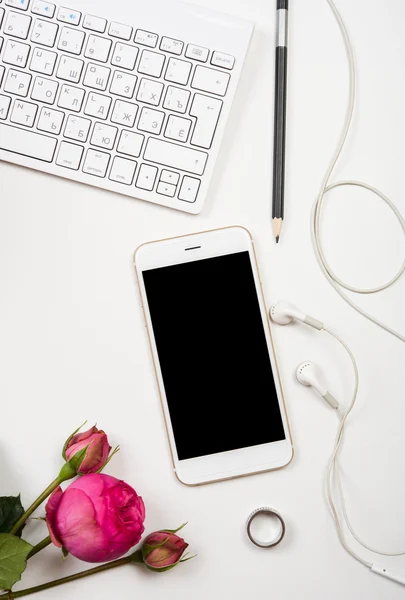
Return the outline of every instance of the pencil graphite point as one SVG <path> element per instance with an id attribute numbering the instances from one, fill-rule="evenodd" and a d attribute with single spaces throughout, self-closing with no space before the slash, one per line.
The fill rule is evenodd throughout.
<path id="1" fill-rule="evenodd" d="M 272 222 L 273 228 L 273 233 L 277 244 L 279 241 L 280 236 L 283 222 L 283 218 L 273 218 Z"/>

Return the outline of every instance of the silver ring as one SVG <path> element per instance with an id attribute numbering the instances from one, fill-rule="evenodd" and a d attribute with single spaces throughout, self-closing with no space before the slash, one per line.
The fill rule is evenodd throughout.
<path id="1" fill-rule="evenodd" d="M 251 542 L 255 545 L 261 548 L 269 548 L 273 547 L 277 545 L 281 542 L 284 537 L 286 529 L 285 522 L 279 513 L 274 509 L 267 507 L 261 507 L 252 512 L 249 516 L 247 522 L 247 534 Z M 254 537 L 251 530 L 251 527 L 254 520 L 259 514 L 266 514 L 277 518 L 279 522 L 280 526 L 279 531 L 274 538 L 270 539 L 268 542 L 264 542 Z"/>

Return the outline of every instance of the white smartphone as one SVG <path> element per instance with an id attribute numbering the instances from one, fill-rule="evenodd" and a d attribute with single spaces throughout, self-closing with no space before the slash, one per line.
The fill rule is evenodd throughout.
<path id="1" fill-rule="evenodd" d="M 134 260 L 162 403 L 175 473 L 180 482 L 189 485 L 196 485 L 279 468 L 289 464 L 294 454 L 270 330 L 270 326 L 261 287 L 252 239 L 249 232 L 241 227 L 230 227 L 181 237 L 144 244 L 135 251 Z"/>

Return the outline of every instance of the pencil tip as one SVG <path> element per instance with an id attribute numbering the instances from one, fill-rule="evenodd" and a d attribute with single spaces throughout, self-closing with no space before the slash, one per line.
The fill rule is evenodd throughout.
<path id="1" fill-rule="evenodd" d="M 279 241 L 279 236 L 276 236 L 276 242 L 278 245 Z"/>

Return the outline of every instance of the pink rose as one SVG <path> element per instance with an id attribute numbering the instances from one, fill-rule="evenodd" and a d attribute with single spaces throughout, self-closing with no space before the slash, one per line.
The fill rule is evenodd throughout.
<path id="1" fill-rule="evenodd" d="M 160 531 L 149 534 L 145 539 L 142 548 L 142 554 L 145 565 L 151 570 L 164 571 L 171 569 L 179 563 L 188 545 L 184 540 L 171 531 Z"/>
<path id="2" fill-rule="evenodd" d="M 46 520 L 52 542 L 59 547 L 63 547 L 75 557 L 88 562 L 105 562 L 119 558 L 140 541 L 144 529 L 145 509 L 142 498 L 125 482 L 104 474 L 89 474 L 77 479 L 64 491 L 59 487 L 52 493 L 46 506 Z"/>
<path id="3" fill-rule="evenodd" d="M 111 449 L 107 436 L 104 431 L 98 429 L 94 426 L 86 432 L 80 433 L 75 433 L 69 437 L 63 450 L 63 458 L 68 462 L 80 452 L 83 454 L 83 457 L 78 457 L 76 468 L 78 474 L 82 475 L 91 473 L 95 473 L 103 468 L 108 461 L 109 453 Z"/>

